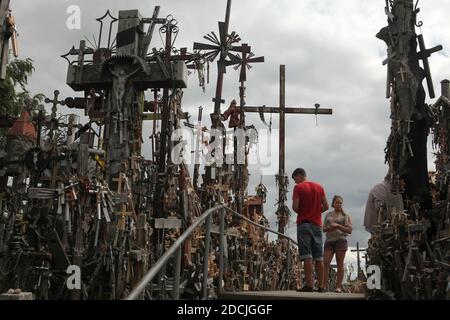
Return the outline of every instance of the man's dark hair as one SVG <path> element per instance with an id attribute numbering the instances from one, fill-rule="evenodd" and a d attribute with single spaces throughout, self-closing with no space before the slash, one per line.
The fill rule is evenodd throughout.
<path id="1" fill-rule="evenodd" d="M 300 176 L 306 177 L 307 175 L 306 176 L 306 171 L 302 168 L 297 168 L 297 170 L 296 168 L 292 174 L 292 178 L 293 178 L 297 175 L 302 175 Z"/>

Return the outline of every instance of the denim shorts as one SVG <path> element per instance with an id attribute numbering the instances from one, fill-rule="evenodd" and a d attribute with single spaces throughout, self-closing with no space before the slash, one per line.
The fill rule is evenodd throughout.
<path id="1" fill-rule="evenodd" d="M 315 261 L 323 261 L 323 252 L 322 231 L 321 227 L 315 224 L 308 222 L 304 222 L 297 225 L 297 238 L 299 253 L 299 260 L 313 259 Z"/>

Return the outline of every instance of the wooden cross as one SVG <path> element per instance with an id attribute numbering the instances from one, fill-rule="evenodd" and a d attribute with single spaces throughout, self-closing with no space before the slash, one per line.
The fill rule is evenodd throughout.
<path id="1" fill-rule="evenodd" d="M 351 252 L 356 252 L 357 254 L 357 266 L 358 278 L 362 271 L 360 263 L 360 252 L 366 252 L 366 249 L 360 249 L 359 246 L 359 242 L 357 242 L 356 245 L 357 250 L 351 250 Z"/>
<path id="2" fill-rule="evenodd" d="M 148 19 L 143 19 L 143 22 L 149 24 L 148 30 L 144 38 L 142 48 L 141 56 L 145 56 L 146 55 L 153 36 L 154 30 L 157 24 L 164 24 L 168 21 L 165 19 L 160 19 L 158 18 L 160 10 L 160 6 L 155 6 L 154 12 L 153 13 L 152 18 Z"/>
<path id="3" fill-rule="evenodd" d="M 285 65 L 280 65 L 280 107 L 267 107 L 245 106 L 243 111 L 253 113 L 277 113 L 280 115 L 279 152 L 279 170 L 278 177 L 286 177 L 285 168 L 285 114 L 298 114 L 321 115 L 332 115 L 333 111 L 332 109 L 319 109 L 319 104 L 314 108 L 286 108 L 285 103 Z M 287 200 L 285 196 L 287 192 L 287 186 L 280 184 L 279 185 L 278 213 L 279 212 L 286 207 L 285 201 Z M 279 233 L 285 233 L 285 225 L 279 223 Z M 283 217 L 279 216 L 280 221 Z"/>
<path id="4" fill-rule="evenodd" d="M 400 66 L 400 71 L 397 73 L 400 74 L 402 82 L 405 82 L 405 75 L 407 75 L 407 71 L 403 69 L 405 68 L 401 67 Z"/>
<path id="5" fill-rule="evenodd" d="M 128 216 L 133 216 L 133 212 L 131 212 L 127 211 L 127 206 L 126 204 L 122 204 L 120 210 L 115 212 L 115 214 L 119 216 L 119 221 L 118 219 L 117 226 L 118 230 L 123 231 L 125 230 L 125 226 L 126 222 L 125 218 Z M 118 179 L 113 179 L 113 181 L 118 182 L 118 185 L 117 192 L 119 196 L 122 194 L 123 190 L 123 185 L 125 182 L 126 175 L 122 173 L 120 173 Z"/>
<path id="6" fill-rule="evenodd" d="M 424 41 L 423 35 L 422 34 L 418 36 L 418 38 L 419 46 L 421 51 L 418 53 L 418 57 L 421 61 L 422 60 L 425 72 L 426 78 L 429 94 L 431 99 L 435 99 L 435 93 L 432 79 L 431 72 L 428 59 L 433 53 L 440 51 L 443 49 L 442 45 L 439 45 L 429 49 L 426 48 Z"/>
<path id="7" fill-rule="evenodd" d="M 4 30 L 6 30 L 7 16 L 8 16 L 10 0 L 0 0 L 0 80 L 6 79 L 6 65 L 8 64 L 9 48 L 9 38 Z"/>

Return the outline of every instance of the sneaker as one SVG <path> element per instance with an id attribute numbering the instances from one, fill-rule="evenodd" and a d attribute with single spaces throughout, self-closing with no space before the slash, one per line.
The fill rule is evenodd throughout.
<path id="1" fill-rule="evenodd" d="M 303 288 L 295 290 L 298 292 L 313 292 L 313 288 L 306 286 L 303 287 Z"/>
<path id="2" fill-rule="evenodd" d="M 335 293 L 342 293 L 342 289 L 340 288 L 336 288 L 335 291 Z"/>
<path id="3" fill-rule="evenodd" d="M 325 288 L 318 288 L 318 291 L 316 292 L 323 293 L 329 291 Z"/>

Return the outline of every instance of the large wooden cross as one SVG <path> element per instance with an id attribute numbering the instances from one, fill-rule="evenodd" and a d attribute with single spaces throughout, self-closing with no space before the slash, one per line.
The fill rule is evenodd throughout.
<path id="1" fill-rule="evenodd" d="M 300 108 L 298 107 L 286 108 L 285 103 L 285 65 L 280 65 L 280 107 L 252 106 L 245 106 L 243 111 L 251 113 L 276 113 L 280 115 L 279 123 L 279 171 L 277 176 L 278 188 L 278 207 L 277 211 L 278 221 L 278 228 L 279 232 L 284 234 L 289 215 L 289 210 L 286 205 L 287 197 L 286 198 L 288 180 L 286 179 L 285 164 L 285 120 L 286 114 L 298 114 L 321 115 L 332 115 L 333 111 L 332 109 L 328 109 L 320 108 L 320 104 L 313 108 Z M 287 183 L 280 183 L 283 179 Z"/>
<path id="2" fill-rule="evenodd" d="M 422 60 L 424 68 L 425 74 L 426 79 L 430 97 L 432 99 L 436 98 L 435 97 L 435 93 L 431 74 L 430 67 L 428 59 L 433 53 L 443 50 L 443 46 L 439 45 L 429 49 L 426 48 L 423 36 L 421 33 L 419 36 L 418 34 L 418 39 L 419 47 L 421 51 L 419 52 L 418 53 L 419 59 Z"/>
<path id="3" fill-rule="evenodd" d="M 8 62 L 9 50 L 9 36 L 7 33 L 7 18 L 9 14 L 9 8 L 10 0 L 0 0 L 0 80 L 5 79 L 6 75 L 6 66 Z"/>

